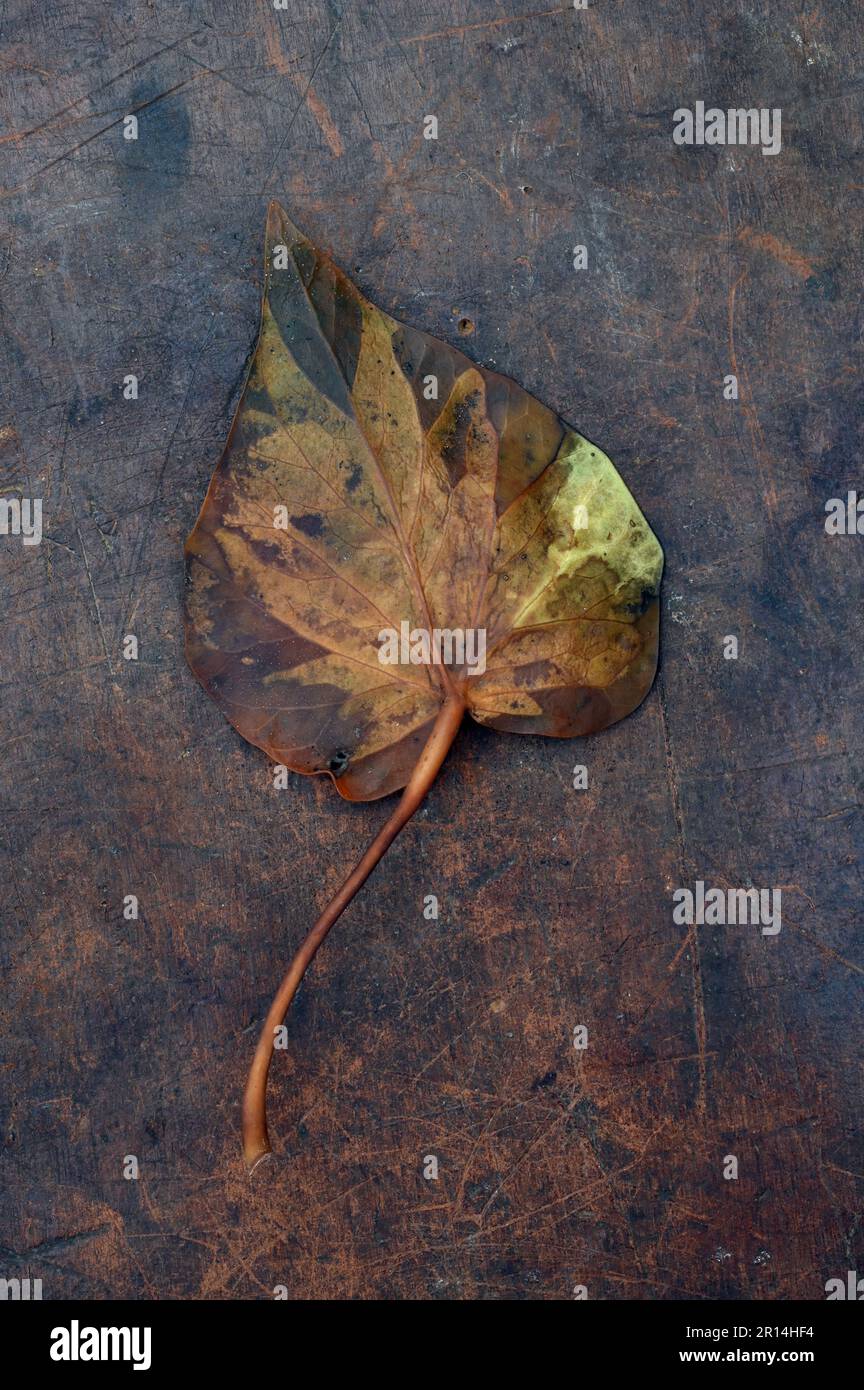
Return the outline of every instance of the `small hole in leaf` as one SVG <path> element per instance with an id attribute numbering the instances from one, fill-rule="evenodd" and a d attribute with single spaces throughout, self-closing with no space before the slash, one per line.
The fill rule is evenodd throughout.
<path id="1" fill-rule="evenodd" d="M 458 330 L 461 336 L 468 336 L 474 333 L 475 326 L 473 321 L 468 318 L 464 317 L 458 321 Z"/>
<path id="2" fill-rule="evenodd" d="M 350 760 L 350 753 L 343 750 L 337 750 L 329 761 L 328 766 L 330 772 L 337 776 L 341 775 L 347 767 Z"/>

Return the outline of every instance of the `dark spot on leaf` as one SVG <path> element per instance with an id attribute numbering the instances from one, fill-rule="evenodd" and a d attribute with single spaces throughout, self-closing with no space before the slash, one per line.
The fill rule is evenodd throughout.
<path id="1" fill-rule="evenodd" d="M 290 519 L 293 526 L 304 534 L 310 537 L 317 537 L 321 535 L 324 529 L 324 524 L 320 515 L 314 514 L 308 514 L 300 516 L 292 516 Z"/>
<path id="2" fill-rule="evenodd" d="M 330 759 L 328 764 L 328 768 L 330 772 L 337 776 L 341 775 L 346 770 L 350 760 L 350 753 L 343 750 L 337 750 Z"/>
<path id="3" fill-rule="evenodd" d="M 359 485 L 363 475 L 361 466 L 355 463 L 351 467 L 351 471 L 346 481 L 346 488 L 349 493 L 353 493 Z"/>
<path id="4" fill-rule="evenodd" d="M 623 610 L 629 614 L 634 622 L 644 615 L 657 596 L 654 589 L 647 587 L 643 587 L 639 597 L 623 605 Z"/>

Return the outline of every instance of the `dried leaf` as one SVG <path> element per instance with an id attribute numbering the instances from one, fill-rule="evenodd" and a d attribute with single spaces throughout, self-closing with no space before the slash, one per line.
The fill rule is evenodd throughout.
<path id="1" fill-rule="evenodd" d="M 259 340 L 227 445 L 187 546 L 187 656 L 193 671 L 236 729 L 276 761 L 301 773 L 330 775 L 343 797 L 371 800 L 409 786 L 397 810 L 307 939 L 317 944 L 425 794 L 464 714 L 499 730 L 570 737 L 600 730 L 634 710 L 649 689 L 656 666 L 662 551 L 610 459 L 512 381 L 475 365 L 458 350 L 379 311 L 272 203 L 267 222 L 264 296 Z M 296 960 L 267 1018 L 250 1084 L 261 1111 L 257 1134 L 246 1128 L 247 1159 L 268 1151 L 262 1101 L 276 1013 L 279 1023 L 299 982 Z M 439 662 L 382 664 L 387 632 L 405 635 L 445 633 Z M 447 651 L 446 634 L 468 634 L 469 651 Z M 477 656 L 485 636 L 485 671 Z"/>

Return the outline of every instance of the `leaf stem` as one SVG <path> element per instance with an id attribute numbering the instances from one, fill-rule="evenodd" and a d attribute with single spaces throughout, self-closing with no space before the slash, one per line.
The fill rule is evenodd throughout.
<path id="1" fill-rule="evenodd" d="M 420 805 L 433 782 L 458 732 L 465 709 L 464 699 L 454 691 L 442 705 L 434 726 L 396 808 L 311 929 L 292 961 L 279 987 L 263 1025 L 245 1088 L 242 1111 L 243 1152 L 250 1174 L 270 1149 L 266 1118 L 266 1089 L 276 1030 L 281 1026 L 305 972 L 330 929 L 377 865 L 392 842 Z"/>

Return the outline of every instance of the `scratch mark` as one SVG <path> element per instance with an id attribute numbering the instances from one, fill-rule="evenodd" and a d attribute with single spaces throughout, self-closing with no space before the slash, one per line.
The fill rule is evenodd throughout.
<path id="1" fill-rule="evenodd" d="M 328 51 L 342 20 L 340 12 L 332 27 L 320 54 L 314 64 L 306 85 L 290 119 L 284 134 L 279 144 L 264 181 L 259 196 L 263 197 L 269 183 L 278 165 L 283 151 L 288 140 L 300 110 L 304 106 L 316 75 Z"/>
<path id="2" fill-rule="evenodd" d="M 112 1226 L 107 1223 L 91 1230 L 44 1241 L 33 1247 L 20 1251 L 4 1246 L 0 1246 L 0 1255 L 4 1260 L 16 1265 L 31 1264 L 35 1259 L 49 1260 L 56 1255 L 79 1246 L 108 1233 L 112 1230 Z"/>
<path id="3" fill-rule="evenodd" d="M 808 279 L 816 273 L 811 263 L 791 246 L 769 233 L 757 233 L 752 227 L 744 227 L 737 233 L 737 239 L 744 244 L 757 250 L 766 252 L 803 279 Z"/>
<path id="4" fill-rule="evenodd" d="M 38 125 L 23 131 L 16 131 L 0 137 L 0 145 L 9 141 L 18 141 L 42 131 L 86 101 L 90 100 L 139 68 L 146 65 L 163 54 L 171 51 L 190 39 L 195 37 L 203 31 L 199 28 L 147 56 L 115 76 L 53 114 Z M 37 72 L 41 69 L 26 69 Z M 54 74 L 45 73 L 52 78 Z"/>
<path id="5" fill-rule="evenodd" d="M 325 104 L 309 84 L 305 94 L 306 104 L 323 134 L 335 158 L 341 158 L 344 153 L 344 147 L 338 130 Z"/>
<path id="6" fill-rule="evenodd" d="M 401 42 L 421 44 L 435 39 L 463 36 L 467 33 L 490 28 L 496 28 L 530 19 L 571 13 L 569 9 L 556 8 L 549 10 L 528 12 L 520 15 L 510 16 L 469 24 L 454 26 L 438 31 L 407 37 Z"/>
<path id="7" fill-rule="evenodd" d="M 206 69 L 199 72 L 153 97 L 146 100 L 131 108 L 105 126 L 71 147 L 33 173 L 27 176 L 22 183 L 10 189 L 3 189 L 0 195 L 5 198 L 22 191 L 31 183 L 98 139 L 109 131 L 122 123 L 128 114 L 135 114 L 189 86 L 204 76 L 219 75 L 212 70 Z"/>
<path id="8" fill-rule="evenodd" d="M 698 1053 L 698 1069 L 699 1081 L 697 1101 L 697 1110 L 704 1115 L 706 1108 L 707 1073 L 707 1033 L 698 934 L 693 923 L 685 944 L 692 944 L 693 1009 Z M 658 705 L 664 748 L 668 785 L 675 823 L 681 881 L 685 876 L 685 865 L 686 857 L 677 770 L 668 727 L 668 714 L 662 676 L 657 681 L 659 697 Z"/>

